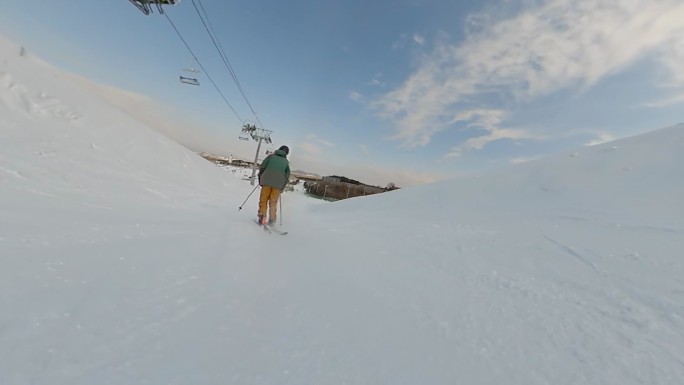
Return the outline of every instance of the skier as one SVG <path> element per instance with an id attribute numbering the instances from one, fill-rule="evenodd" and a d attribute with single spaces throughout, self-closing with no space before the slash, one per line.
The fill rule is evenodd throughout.
<path id="1" fill-rule="evenodd" d="M 276 223 L 277 205 L 279 197 L 289 180 L 290 174 L 289 163 L 287 159 L 289 152 L 289 148 L 284 145 L 265 158 L 260 166 L 258 177 L 261 188 L 258 213 L 258 220 L 259 224 L 272 226 Z M 269 213 L 268 221 L 266 217 L 267 206 Z"/>

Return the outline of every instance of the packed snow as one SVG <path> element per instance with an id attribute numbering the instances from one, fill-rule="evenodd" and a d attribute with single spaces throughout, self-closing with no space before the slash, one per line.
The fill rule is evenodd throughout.
<path id="1" fill-rule="evenodd" d="M 684 384 L 684 124 L 480 175 L 332 203 L 306 197 L 300 190 L 283 194 L 281 223 L 288 236 L 269 235 L 255 225 L 256 193 L 238 210 L 253 188 L 239 173 L 217 167 L 70 81 L 71 77 L 27 54 L 16 43 L 0 40 L 0 383 L 70 385 L 115 384 L 602 384 Z"/>

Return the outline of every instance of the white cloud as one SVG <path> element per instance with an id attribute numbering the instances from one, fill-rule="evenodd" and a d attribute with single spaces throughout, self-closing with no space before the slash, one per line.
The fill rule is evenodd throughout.
<path id="1" fill-rule="evenodd" d="M 533 157 L 517 157 L 510 159 L 510 163 L 513 164 L 519 164 L 528 162 L 536 160 L 541 158 L 541 156 L 537 156 Z"/>
<path id="2" fill-rule="evenodd" d="M 480 128 L 486 130 L 491 131 L 497 128 L 503 119 L 505 113 L 503 110 L 495 109 L 474 109 L 470 110 L 460 111 L 447 123 L 451 124 L 461 122 L 472 121 L 467 125 L 470 127 Z"/>
<path id="3" fill-rule="evenodd" d="M 362 144 L 359 144 L 359 146 L 365 155 L 369 155 L 370 154 L 368 149 L 366 145 Z"/>
<path id="4" fill-rule="evenodd" d="M 463 151 L 461 147 L 455 147 L 451 149 L 443 156 L 443 159 L 454 159 L 462 157 Z"/>
<path id="5" fill-rule="evenodd" d="M 603 133 L 601 134 L 597 134 L 599 135 L 595 138 L 586 143 L 585 142 L 585 146 L 592 146 L 597 145 L 616 140 L 618 137 L 608 133 Z"/>
<path id="6" fill-rule="evenodd" d="M 684 93 L 672 96 L 664 99 L 649 103 L 644 104 L 645 107 L 656 108 L 661 108 L 684 103 Z"/>
<path id="7" fill-rule="evenodd" d="M 402 33 L 397 41 L 392 44 L 391 48 L 394 50 L 400 50 L 408 48 L 415 47 L 415 45 L 422 46 L 425 44 L 425 37 L 417 33 L 412 34 L 406 33 Z"/>
<path id="8" fill-rule="evenodd" d="M 504 139 L 517 140 L 527 139 L 532 140 L 543 140 L 544 136 L 539 136 L 522 129 L 504 128 L 499 127 L 505 115 L 504 111 L 493 109 L 479 109 L 475 110 L 465 111 L 458 114 L 450 123 L 454 123 L 464 121 L 472 121 L 466 127 L 477 128 L 486 131 L 487 134 L 474 137 L 469 139 L 464 143 L 464 147 L 472 149 L 481 149 L 491 142 Z"/>
<path id="9" fill-rule="evenodd" d="M 325 146 L 330 147 L 335 147 L 335 143 L 334 145 L 333 143 L 323 139 L 320 139 L 317 141 Z"/>
<path id="10" fill-rule="evenodd" d="M 379 73 L 375 75 L 371 81 L 366 84 L 369 85 L 377 87 L 382 87 L 386 86 L 386 83 L 385 83 L 380 80 L 382 77 L 383 76 L 382 73 Z"/>
<path id="11" fill-rule="evenodd" d="M 675 83 L 680 84 L 684 83 L 684 66 L 681 65 L 684 63 L 684 36 L 679 39 L 674 39 L 668 47 L 664 50 L 664 54 L 661 58 L 661 61 L 668 70 L 673 74 Z M 682 16 L 681 13 L 676 14 L 667 15 L 672 19 L 667 21 L 670 23 L 681 23 Z"/>
<path id="12" fill-rule="evenodd" d="M 472 138 L 467 140 L 464 145 L 465 147 L 473 149 L 482 149 L 489 143 L 499 140 L 507 139 L 510 140 L 521 140 L 525 139 L 530 140 L 542 140 L 545 138 L 541 136 L 536 136 L 525 131 L 526 130 L 510 129 L 505 128 L 501 129 L 494 129 L 488 132 L 489 134 Z"/>
<path id="13" fill-rule="evenodd" d="M 490 109 L 478 109 L 459 112 L 448 124 L 460 122 L 470 121 L 467 127 L 480 129 L 486 131 L 486 135 L 477 136 L 466 141 L 463 147 L 474 149 L 481 149 L 491 142 L 504 139 L 518 140 L 525 139 L 541 140 L 543 138 L 521 129 L 501 128 L 499 126 L 503 119 L 505 114 L 504 110 Z"/>
<path id="14" fill-rule="evenodd" d="M 351 93 L 350 91 L 349 98 L 352 100 L 356 102 L 361 102 L 364 100 L 364 96 L 358 92 L 354 91 L 352 91 Z"/>
<path id="15" fill-rule="evenodd" d="M 307 134 L 303 142 L 298 142 L 296 148 L 302 152 L 304 157 L 319 157 L 323 155 L 325 151 L 324 147 L 330 148 L 335 147 L 335 144 L 327 140 L 323 139 L 319 137 L 315 134 Z"/>
<path id="16" fill-rule="evenodd" d="M 678 81 L 684 82 L 684 4 L 681 0 L 642 0 L 620 1 L 590 0 L 548 0 L 533 8 L 529 8 L 510 18 L 493 22 L 473 16 L 468 18 L 478 22 L 464 41 L 458 45 L 438 44 L 434 51 L 424 57 L 417 70 L 399 87 L 385 94 L 375 105 L 382 116 L 396 121 L 396 132 L 394 138 L 409 146 L 427 145 L 434 134 L 451 127 L 459 110 L 469 109 L 473 105 L 487 105 L 486 97 L 491 95 L 506 96 L 523 103 L 559 90 L 576 87 L 585 88 L 591 86 L 604 77 L 619 72 L 642 58 L 660 58 Z"/>
<path id="17" fill-rule="evenodd" d="M 309 141 L 310 142 L 314 142 L 317 144 L 323 145 L 327 147 L 336 147 L 334 146 L 336 145 L 329 141 L 319 137 L 315 134 L 308 134 L 305 139 Z"/>
<path id="18" fill-rule="evenodd" d="M 481 32 L 491 23 L 491 19 L 489 14 L 485 13 L 481 13 L 477 14 L 470 14 L 466 16 L 464 24 L 464 30 L 466 34 L 471 35 Z"/>
<path id="19" fill-rule="evenodd" d="M 305 156 L 313 156 L 317 157 L 322 155 L 323 151 L 320 147 L 313 143 L 309 142 L 303 142 L 297 144 L 297 150 L 303 152 L 304 157 Z"/>

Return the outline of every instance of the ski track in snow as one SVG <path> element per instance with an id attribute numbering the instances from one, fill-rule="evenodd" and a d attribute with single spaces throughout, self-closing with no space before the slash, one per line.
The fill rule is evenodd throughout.
<path id="1" fill-rule="evenodd" d="M 561 250 L 565 253 L 571 256 L 595 272 L 600 273 L 595 264 L 590 261 L 590 259 L 584 256 L 579 252 L 575 250 L 570 246 L 564 245 L 546 235 L 543 237 Z"/>

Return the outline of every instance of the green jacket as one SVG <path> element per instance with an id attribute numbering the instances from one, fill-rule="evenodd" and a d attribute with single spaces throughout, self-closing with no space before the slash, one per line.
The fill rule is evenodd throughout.
<path id="1" fill-rule="evenodd" d="M 282 191 L 289 180 L 290 174 L 289 161 L 287 160 L 285 152 L 281 150 L 276 150 L 274 153 L 266 157 L 260 165 L 259 176 L 260 186 L 269 186 L 278 189 Z"/>

